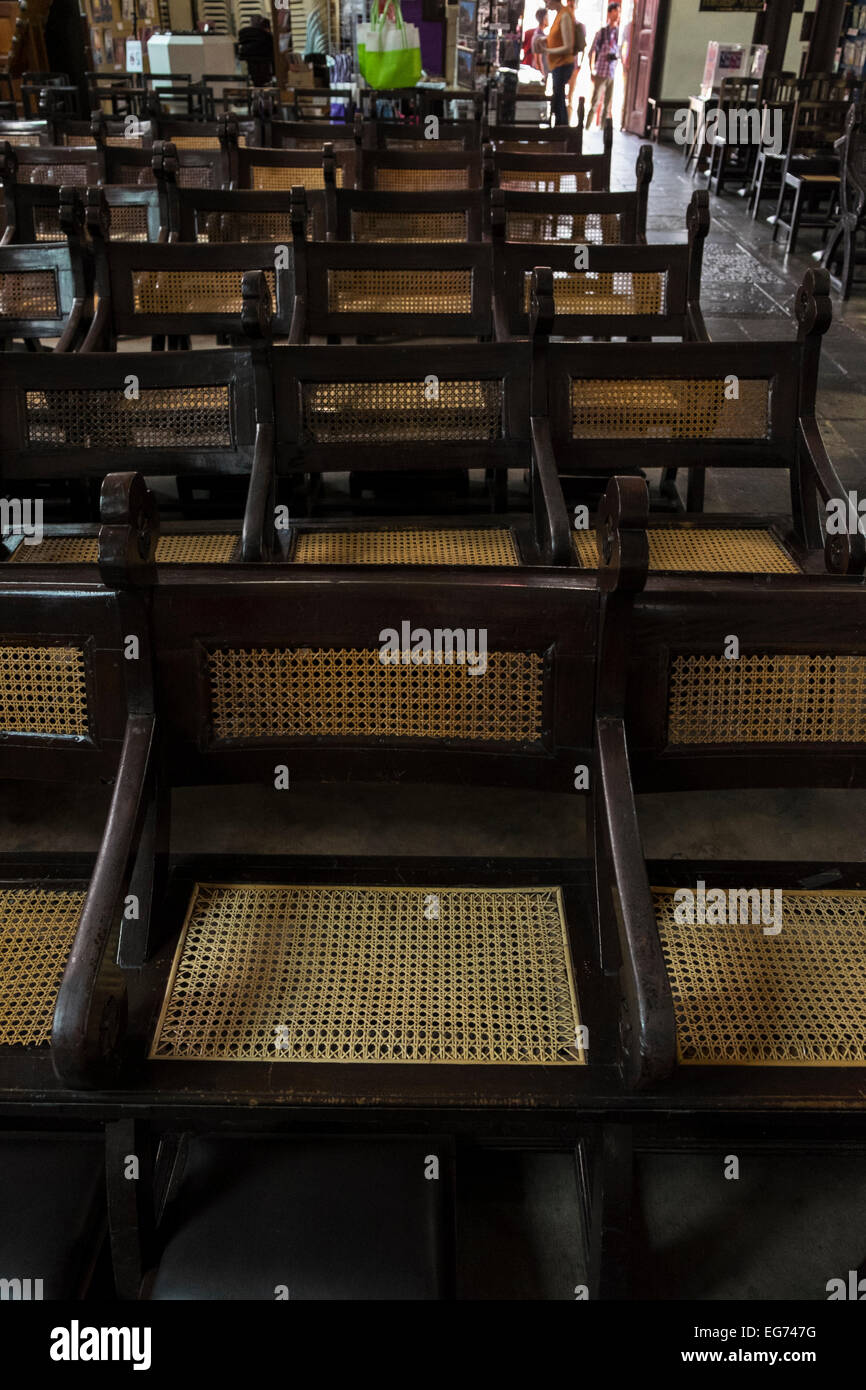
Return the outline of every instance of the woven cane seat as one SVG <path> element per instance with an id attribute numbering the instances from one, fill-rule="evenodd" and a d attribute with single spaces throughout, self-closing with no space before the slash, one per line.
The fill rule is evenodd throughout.
<path id="1" fill-rule="evenodd" d="M 320 444 L 383 444 L 432 442 L 491 441 L 502 437 L 502 388 L 500 380 L 439 380 L 433 390 L 422 381 L 318 382 L 302 387 L 302 424 L 305 442 Z"/>
<path id="2" fill-rule="evenodd" d="M 470 314 L 472 307 L 472 274 L 470 270 L 332 270 L 328 271 L 328 312 L 410 314 Z"/>
<path id="3" fill-rule="evenodd" d="M 192 149 L 220 149 L 220 143 L 218 137 L 208 136 L 186 136 L 182 137 L 173 137 L 171 142 L 179 149 L 187 148 Z"/>
<path id="4" fill-rule="evenodd" d="M 227 563 L 234 557 L 237 546 L 236 535 L 203 533 L 191 535 L 164 535 L 157 540 L 156 563 L 206 564 Z M 61 564 L 96 564 L 98 560 L 98 541 L 96 537 L 48 537 L 37 545 L 19 544 L 10 558 L 10 563 Z"/>
<path id="5" fill-rule="evenodd" d="M 389 151 L 396 151 L 415 152 L 424 150 L 428 151 L 463 152 L 465 148 L 464 142 L 461 138 L 453 139 L 442 139 L 430 140 L 422 137 L 417 139 L 397 138 L 385 137 L 385 149 Z"/>
<path id="6" fill-rule="evenodd" d="M 379 243 L 385 242 L 408 243 L 447 242 L 463 242 L 466 238 L 466 220 L 463 212 L 427 213 L 353 211 L 351 217 L 352 241 Z"/>
<path id="7" fill-rule="evenodd" d="M 555 310 L 557 314 L 597 314 L 658 315 L 664 312 L 666 298 L 667 272 L 632 272 L 556 271 L 553 276 Z M 529 313 L 531 292 L 531 272 L 526 272 L 524 279 L 524 311 Z"/>
<path id="8" fill-rule="evenodd" d="M 672 990 L 677 1029 L 678 1060 L 683 1065 L 808 1066 L 866 1066 L 866 891 L 781 891 L 781 930 L 776 932 L 770 890 L 763 918 L 757 902 L 744 909 L 741 898 L 732 906 L 727 891 L 723 925 L 678 922 L 673 888 L 652 890 L 662 948 Z"/>
<path id="9" fill-rule="evenodd" d="M 115 183 L 125 185 L 156 187 L 156 177 L 151 167 L 144 165 L 130 165 L 128 166 L 120 166 L 115 172 Z M 183 182 L 179 175 L 178 181 Z"/>
<path id="10" fill-rule="evenodd" d="M 728 398 L 725 379 L 653 379 L 639 380 L 582 378 L 571 380 L 572 438 L 623 438 L 760 439 L 769 436 L 769 380 L 739 378 L 737 398 Z"/>
<path id="11" fill-rule="evenodd" d="M 213 243 L 263 242 L 272 243 L 290 243 L 292 238 L 291 223 L 288 215 L 280 212 L 198 212 L 196 218 L 196 236 L 198 240 Z M 311 212 L 306 219 L 306 235 L 311 240 L 313 233 L 313 217 Z"/>
<path id="12" fill-rule="evenodd" d="M 518 566 L 519 560 L 512 533 L 505 528 L 477 528 L 461 530 L 448 530 L 316 531 L 302 532 L 298 535 L 292 556 L 293 562 L 298 564 L 353 565 L 399 565 Z"/>
<path id="13" fill-rule="evenodd" d="M 523 651 L 489 651 L 482 669 L 480 654 L 470 647 L 461 660 L 459 639 L 437 652 L 431 635 L 431 649 L 419 653 L 419 661 L 385 660 L 381 648 L 214 648 L 207 653 L 206 674 L 209 688 L 210 724 L 214 741 L 305 738 L 422 739 L 444 744 L 478 743 L 539 744 L 543 735 L 543 654 Z M 462 641 L 478 642 L 474 632 Z"/>
<path id="14" fill-rule="evenodd" d="M 502 169 L 499 175 L 499 185 L 502 189 L 523 192 L 554 193 L 576 193 L 591 191 L 591 174 L 584 172 L 560 172 L 534 173 L 530 171 L 508 170 Z"/>
<path id="15" fill-rule="evenodd" d="M 129 205 L 112 205 L 110 209 L 110 227 L 112 240 L 124 241 L 145 242 L 149 241 L 148 228 L 148 209 L 139 203 Z"/>
<path id="16" fill-rule="evenodd" d="M 374 171 L 374 188 L 379 191 L 408 192 L 421 192 L 466 189 L 474 187 L 471 172 L 468 167 L 450 169 L 446 168 L 387 168 L 377 167 Z"/>
<path id="17" fill-rule="evenodd" d="M 722 744 L 858 744 L 866 742 L 866 657 L 839 655 L 772 655 L 743 653 L 736 661 L 714 656 L 692 655 L 674 656 L 671 662 L 667 737 L 671 745 Z"/>
<path id="18" fill-rule="evenodd" d="M 59 313 L 54 273 L 50 271 L 0 273 L 0 318 L 22 319 L 55 318 Z"/>
<path id="19" fill-rule="evenodd" d="M 80 647 L 60 645 L 5 645 L 0 645 L 0 733 L 81 738 L 89 734 L 84 653 Z"/>
<path id="20" fill-rule="evenodd" d="M 765 529 L 675 528 L 654 528 L 648 528 L 649 570 L 668 572 L 733 573 L 798 573 L 799 569 L 773 535 Z M 597 569 L 598 556 L 595 532 L 587 530 L 573 532 L 575 550 L 581 568 Z"/>
<path id="21" fill-rule="evenodd" d="M 55 208 L 45 208 L 33 207 L 33 221 L 35 234 L 37 242 L 61 242 L 65 240 L 65 236 L 60 224 L 59 211 Z"/>
<path id="22" fill-rule="evenodd" d="M 281 886 L 199 883 L 193 891 L 150 1053 L 153 1059 L 216 1061 L 383 1063 L 581 1064 L 579 1019 L 560 890 L 553 888 L 514 889 Z"/>
<path id="23" fill-rule="evenodd" d="M 556 242 L 603 245 L 621 243 L 621 217 L 617 213 L 601 214 L 597 213 L 583 214 L 533 213 L 521 212 L 506 212 L 506 239 L 510 241 L 535 243 Z"/>
<path id="24" fill-rule="evenodd" d="M 33 886 L 0 888 L 0 1046 L 27 1047 L 48 1045 L 57 997 L 64 969 L 70 952 L 85 898 L 85 890 L 49 890 Z"/>
<path id="25" fill-rule="evenodd" d="M 87 185 L 92 166 L 85 163 L 79 164 L 65 164 L 59 165 L 32 165 L 29 170 L 29 184 L 34 185 L 73 186 L 83 187 Z"/>

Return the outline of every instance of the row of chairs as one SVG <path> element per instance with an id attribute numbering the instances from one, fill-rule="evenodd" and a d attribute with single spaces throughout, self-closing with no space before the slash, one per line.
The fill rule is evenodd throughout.
<path id="1" fill-rule="evenodd" d="M 523 1111 L 523 1141 L 581 1145 L 591 1159 L 579 1168 L 589 1220 L 590 1296 L 626 1296 L 631 1280 L 632 1155 L 641 1127 L 676 1116 L 675 1148 L 699 1144 L 709 1115 L 723 1110 L 732 1124 L 759 1107 L 763 1147 L 808 1145 L 840 1134 L 862 1087 L 862 867 L 813 864 L 646 862 L 634 794 L 700 787 L 863 786 L 864 594 L 861 582 L 787 574 L 707 580 L 648 575 L 647 491 L 641 478 L 613 478 L 598 516 L 597 572 L 417 570 L 406 566 L 191 571 L 156 563 L 162 538 L 141 477 L 115 473 L 105 480 L 95 573 L 70 579 L 43 571 L 22 586 L 3 577 L 4 774 L 47 782 L 113 780 L 112 800 L 94 870 L 44 857 L 4 863 L 6 904 L 25 946 L 5 970 L 0 1089 L 20 1106 L 38 1097 L 41 1124 L 36 1179 L 53 1198 L 27 1211 L 51 1255 L 41 1265 L 55 1297 L 93 1171 L 70 1164 L 71 1131 L 86 1115 L 95 1165 L 105 1162 L 114 1274 L 121 1297 L 272 1298 L 275 1282 L 302 1296 L 445 1295 L 454 1288 L 447 1243 L 416 1241 L 394 1268 L 369 1272 L 357 1221 L 340 1227 L 323 1250 L 282 1240 L 283 1278 L 275 1280 L 269 1227 L 300 1200 L 321 1211 L 322 1190 L 288 1183 L 293 1144 L 322 1161 L 308 1109 L 324 1104 L 342 1121 L 378 1114 L 379 1174 L 403 1170 L 387 1137 L 423 1105 L 426 1148 L 453 1177 L 450 1155 L 433 1137 L 458 1108 L 488 1135 L 504 1134 Z M 250 783 L 276 787 L 288 771 L 293 785 L 326 778 L 586 789 L 594 855 L 590 871 L 533 862 L 257 860 L 237 854 L 172 858 L 167 794 L 175 786 Z M 683 922 L 674 893 L 698 881 L 710 890 L 781 893 L 780 930 Z M 448 1211 L 405 1196 L 405 1174 L 386 1220 L 381 1194 L 361 1205 L 389 1229 L 447 1220 Z M 235 1129 L 233 1189 L 262 1191 L 240 1225 L 223 1181 Z M 119 1176 L 130 1152 L 140 1157 L 134 1198 Z M 294 1140 L 272 1135 L 276 1115 L 293 1119 Z M 265 1173 L 255 1130 L 271 1134 Z M 188 1148 L 171 1143 L 181 1108 Z M 732 630 L 742 645 L 738 661 L 725 657 Z"/>
<path id="2" fill-rule="evenodd" d="M 647 345 L 550 341 L 557 319 L 553 273 L 547 268 L 532 272 L 535 315 L 530 339 L 501 344 L 299 347 L 272 345 L 269 290 L 262 271 L 244 276 L 242 321 L 250 347 L 189 352 L 6 354 L 0 363 L 4 486 L 12 495 L 29 496 L 51 482 L 80 490 L 104 478 L 118 449 L 138 470 L 182 479 L 188 516 L 196 516 L 195 491 L 233 478 L 239 485 L 230 501 L 207 499 L 204 514 L 224 518 L 218 542 L 222 558 L 301 563 L 337 554 L 373 560 L 399 542 L 400 522 L 394 536 L 349 522 L 334 535 L 325 517 L 363 507 L 365 487 L 389 473 L 388 505 L 447 514 L 455 565 L 460 563 L 459 537 L 466 532 L 465 563 L 587 565 L 593 557 L 574 535 L 568 516 L 578 506 L 587 518 L 612 473 L 641 475 L 646 468 L 685 469 L 689 483 L 685 514 L 653 518 L 653 568 L 739 573 L 863 572 L 864 540 L 825 526 L 827 510 L 845 506 L 845 494 L 815 425 L 815 385 L 821 338 L 830 318 L 824 272 L 809 272 L 799 295 L 797 341 L 737 344 L 738 377 L 730 377 L 731 345 L 701 341 Z M 791 497 L 791 516 L 703 516 L 704 484 L 709 469 L 785 469 Z M 59 523 L 43 546 L 7 541 L 6 556 L 14 565 L 93 560 L 92 524 Z M 322 480 L 346 472 L 355 479 L 354 501 L 321 498 Z M 509 520 L 508 470 L 526 471 L 529 491 Z M 416 537 L 417 562 L 438 563 L 436 529 Z M 195 561 L 202 532 L 187 521 L 176 525 Z M 482 470 L 484 486 L 470 497 L 467 470 Z M 279 528 L 275 508 L 285 504 L 299 520 Z M 244 522 L 224 523 L 238 506 Z"/>

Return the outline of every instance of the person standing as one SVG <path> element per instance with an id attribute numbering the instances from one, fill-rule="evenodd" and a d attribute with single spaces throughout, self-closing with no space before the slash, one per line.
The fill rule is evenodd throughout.
<path id="1" fill-rule="evenodd" d="M 589 51 L 590 70 L 593 83 L 592 94 L 586 120 L 586 129 L 590 128 L 597 108 L 603 96 L 603 110 L 599 124 L 604 124 L 610 114 L 616 65 L 619 57 L 619 32 L 620 4 L 612 0 L 607 6 L 607 24 L 598 30 Z"/>
<path id="2" fill-rule="evenodd" d="M 526 31 L 523 38 L 522 61 L 542 72 L 545 71 L 543 58 L 545 33 L 547 22 L 547 10 L 546 6 L 536 10 L 536 27 Z M 535 39 L 539 40 L 537 47 Z"/>
<path id="3" fill-rule="evenodd" d="M 575 25 L 575 59 L 572 74 L 568 82 L 567 95 L 567 104 L 570 118 L 574 111 L 574 92 L 581 67 L 586 47 L 586 28 L 581 22 L 577 21 L 574 15 L 574 0 L 567 0 L 573 16 Z"/>
<path id="4" fill-rule="evenodd" d="M 256 14 L 251 17 L 250 22 L 238 31 L 238 56 L 246 62 L 250 79 L 254 86 L 261 87 L 268 85 L 274 74 L 274 61 L 273 38 L 269 20 L 261 15 Z"/>
<path id="5" fill-rule="evenodd" d="M 548 35 L 546 51 L 552 86 L 552 125 L 569 125 L 569 120 L 565 92 L 574 67 L 576 34 L 573 13 L 561 0 L 551 0 L 550 8 L 555 9 L 555 16 Z"/>

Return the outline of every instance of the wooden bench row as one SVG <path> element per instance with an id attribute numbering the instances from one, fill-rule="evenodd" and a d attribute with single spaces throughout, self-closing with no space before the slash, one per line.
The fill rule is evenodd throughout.
<path id="1" fill-rule="evenodd" d="M 683 468 L 689 477 L 685 515 L 660 518 L 654 567 L 725 573 L 863 572 L 863 530 L 841 535 L 827 517 L 849 508 L 815 422 L 815 391 L 821 339 L 831 319 L 826 272 L 808 272 L 797 302 L 798 333 L 794 341 L 741 343 L 575 343 L 550 341 L 557 320 L 550 268 L 532 272 L 532 335 L 528 340 L 497 344 L 340 347 L 273 346 L 267 282 L 260 271 L 244 276 L 243 321 L 249 348 L 139 354 L 6 354 L 0 361 L 0 447 L 7 495 L 33 498 L 42 484 L 104 479 L 120 450 L 130 467 L 207 488 L 220 476 L 239 480 L 234 500 L 203 531 L 221 537 L 204 559 L 323 563 L 333 553 L 364 563 L 471 564 L 590 566 L 594 560 L 578 534 L 610 476 Z M 398 535 L 408 523 L 307 521 L 319 508 L 321 478 L 346 472 L 354 475 L 360 497 L 364 476 L 403 485 L 403 512 L 411 504 L 416 543 L 401 553 Z M 785 469 L 790 483 L 789 517 L 702 515 L 705 476 L 713 468 Z M 93 561 L 92 541 L 79 547 L 17 545 L 11 562 Z M 521 517 L 506 512 L 508 470 L 527 470 L 531 489 Z M 454 500 L 455 483 L 473 469 L 485 472 L 489 488 L 470 504 Z M 53 538 L 86 540 L 93 527 L 59 525 Z M 453 530 L 451 560 L 437 553 L 436 528 Z M 178 523 L 193 560 L 200 526 Z M 452 500 L 428 507 L 438 488 Z"/>

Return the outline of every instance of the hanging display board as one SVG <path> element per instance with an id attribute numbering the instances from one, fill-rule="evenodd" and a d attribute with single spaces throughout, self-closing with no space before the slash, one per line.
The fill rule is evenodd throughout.
<path id="1" fill-rule="evenodd" d="M 148 40 L 158 27 L 157 0 L 130 0 L 84 0 L 94 71 L 103 73 L 125 70 L 127 65 L 127 41 L 140 41 L 144 53 Z"/>

